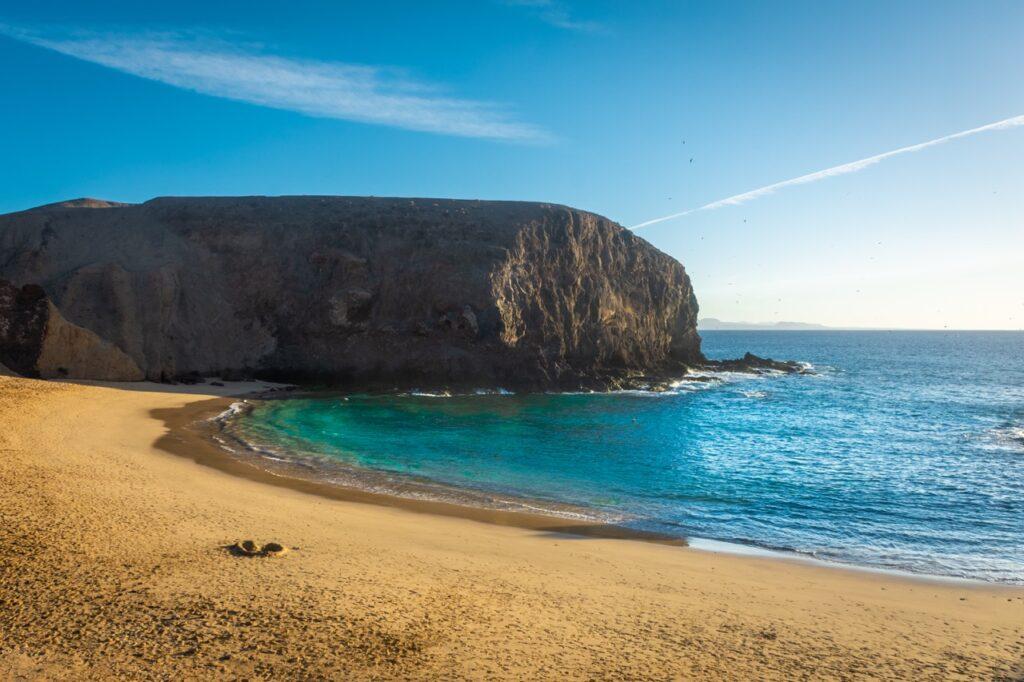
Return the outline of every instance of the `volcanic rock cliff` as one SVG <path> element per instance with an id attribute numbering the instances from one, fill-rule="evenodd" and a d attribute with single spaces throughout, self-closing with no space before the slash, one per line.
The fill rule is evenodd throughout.
<path id="1" fill-rule="evenodd" d="M 25 376 L 46 378 L 95 379 L 114 381 L 137 381 L 144 378 L 144 374 L 134 361 L 114 345 L 98 337 L 95 333 L 66 321 L 38 285 L 26 285 L 20 289 L 0 278 L 0 376 L 14 373 L 4 363 Z"/>
<path id="2" fill-rule="evenodd" d="M 53 303 L 46 319 L 59 320 L 124 354 L 129 364 L 104 355 L 114 371 L 165 381 L 189 375 L 250 374 L 266 378 L 368 386 L 423 386 L 608 387 L 644 377 L 678 375 L 703 360 L 696 328 L 697 302 L 683 265 L 604 217 L 562 206 L 538 203 L 332 197 L 158 198 L 136 206 L 84 199 L 0 216 L 0 276 L 18 285 L 39 285 Z M 78 353 L 85 337 L 65 343 L 64 354 Z"/>

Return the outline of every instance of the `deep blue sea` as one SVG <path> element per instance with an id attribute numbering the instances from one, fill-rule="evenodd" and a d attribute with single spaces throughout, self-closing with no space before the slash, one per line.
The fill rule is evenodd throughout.
<path id="1" fill-rule="evenodd" d="M 713 381 L 681 383 L 674 391 L 592 394 L 352 395 L 265 401 L 233 425 L 236 432 L 269 459 L 291 459 L 341 483 L 402 494 L 602 518 L 631 527 L 800 553 L 831 561 L 928 574 L 1024 583 L 1024 332 L 721 331 L 703 333 L 705 354 L 714 358 L 740 357 L 744 352 L 811 363 L 817 375 L 714 375 Z"/>

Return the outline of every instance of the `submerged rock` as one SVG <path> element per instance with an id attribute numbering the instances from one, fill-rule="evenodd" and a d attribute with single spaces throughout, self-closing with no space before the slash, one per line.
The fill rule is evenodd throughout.
<path id="1" fill-rule="evenodd" d="M 371 387 L 509 386 L 516 389 L 625 386 L 635 377 L 672 377 L 703 361 L 696 327 L 697 303 L 684 266 L 629 231 L 600 216 L 563 206 L 533 203 L 339 197 L 160 198 L 132 206 L 86 199 L 0 216 L 0 276 L 21 284 L 41 284 L 59 310 L 40 302 L 30 315 L 53 321 L 51 353 L 38 354 L 40 322 L 21 328 L 14 346 L 18 367 L 97 378 L 143 376 L 157 381 L 192 375 L 259 378 Z"/>

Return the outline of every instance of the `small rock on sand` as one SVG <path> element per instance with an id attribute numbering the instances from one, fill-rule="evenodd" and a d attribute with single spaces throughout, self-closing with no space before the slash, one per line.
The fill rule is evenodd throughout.
<path id="1" fill-rule="evenodd" d="M 248 556 L 255 556 L 259 554 L 262 548 L 253 540 L 245 540 L 243 541 L 236 541 L 232 548 L 236 553 Z"/>
<path id="2" fill-rule="evenodd" d="M 287 548 L 280 544 L 275 542 L 270 542 L 263 546 L 262 551 L 262 555 L 270 557 L 276 557 L 284 555 L 288 551 Z"/>
<path id="3" fill-rule="evenodd" d="M 257 543 L 253 540 L 237 541 L 230 549 L 237 555 L 249 556 L 278 557 L 283 555 L 288 551 L 286 547 L 279 543 L 275 542 L 270 542 L 262 546 Z"/>

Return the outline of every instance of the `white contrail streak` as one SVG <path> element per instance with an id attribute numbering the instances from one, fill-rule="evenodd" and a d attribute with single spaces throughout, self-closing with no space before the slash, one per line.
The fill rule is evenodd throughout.
<path id="1" fill-rule="evenodd" d="M 696 208 L 646 221 L 628 228 L 634 230 L 704 211 L 742 204 L 761 197 L 772 194 L 781 189 L 792 186 L 806 184 L 836 176 L 857 172 L 894 156 L 917 151 L 942 144 L 953 140 L 987 132 L 1024 126 L 1024 114 L 982 126 L 959 132 L 921 143 L 901 148 L 823 170 L 786 180 L 713 202 Z"/>

